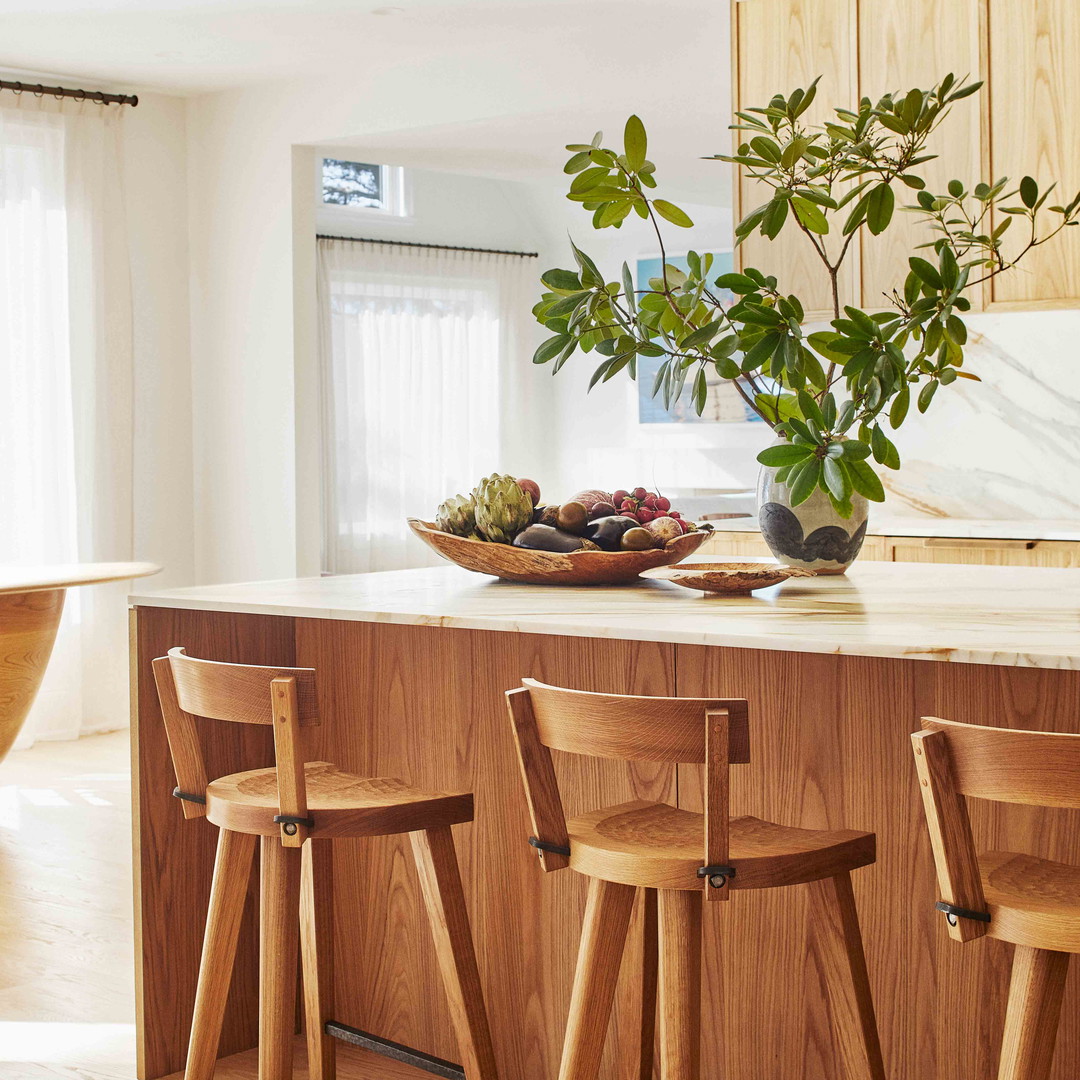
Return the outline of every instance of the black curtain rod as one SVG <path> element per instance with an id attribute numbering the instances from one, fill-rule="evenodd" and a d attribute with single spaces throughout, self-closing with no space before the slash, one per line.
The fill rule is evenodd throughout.
<path id="1" fill-rule="evenodd" d="M 85 90 L 35 84 L 0 79 L 0 89 L 10 90 L 18 94 L 25 92 L 32 93 L 35 97 L 52 96 L 56 98 L 70 98 L 81 101 L 90 101 L 96 103 L 138 106 L 138 96 Z"/>
<path id="2" fill-rule="evenodd" d="M 316 240 L 328 240 L 369 243 L 418 248 L 458 251 L 505 255 L 528 258 L 537 258 L 539 253 L 476 248 L 471 247 L 414 242 L 386 240 L 367 238 L 316 234 Z"/>

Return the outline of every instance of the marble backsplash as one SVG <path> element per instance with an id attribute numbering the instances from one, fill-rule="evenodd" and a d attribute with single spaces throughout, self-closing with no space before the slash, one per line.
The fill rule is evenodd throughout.
<path id="1" fill-rule="evenodd" d="M 980 376 L 981 382 L 961 380 L 940 389 L 927 415 L 913 414 L 895 436 L 903 460 L 900 472 L 883 471 L 890 511 L 964 518 L 1080 518 L 1080 309 L 980 314 L 970 317 L 965 369 Z"/>

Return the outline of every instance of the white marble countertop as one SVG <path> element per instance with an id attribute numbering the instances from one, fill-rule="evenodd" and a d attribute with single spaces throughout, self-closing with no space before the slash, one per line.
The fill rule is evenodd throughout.
<path id="1" fill-rule="evenodd" d="M 852 567 L 846 576 L 794 579 L 747 597 L 708 596 L 660 580 L 615 587 L 544 587 L 510 584 L 454 567 L 199 587 L 133 594 L 129 602 L 138 605 L 531 633 L 1001 665 L 1080 670 L 1080 573 L 1075 570 L 876 562 L 867 560 Z"/>
<path id="2" fill-rule="evenodd" d="M 1072 520 L 1016 519 L 971 519 L 922 516 L 896 516 L 876 513 L 871 507 L 867 535 L 903 537 L 933 537 L 965 539 L 1048 541 L 1067 541 L 1080 542 L 1080 521 Z M 755 516 L 713 520 L 708 522 L 718 532 L 759 532 L 757 520 Z"/>

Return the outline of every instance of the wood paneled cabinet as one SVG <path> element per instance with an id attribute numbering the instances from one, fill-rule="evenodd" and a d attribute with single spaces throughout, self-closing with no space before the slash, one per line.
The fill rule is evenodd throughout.
<path id="1" fill-rule="evenodd" d="M 1080 542 L 1012 539 L 977 539 L 946 537 L 913 537 L 870 535 L 866 539 L 859 558 L 863 560 L 1010 566 L 1034 566 L 1067 568 L 1080 566 Z M 771 552 L 758 532 L 717 532 L 698 550 L 698 558 L 735 559 L 754 559 L 771 557 Z"/>
<path id="2" fill-rule="evenodd" d="M 736 109 L 765 105 L 776 92 L 788 93 L 822 75 L 818 97 L 805 119 L 817 124 L 836 106 L 854 106 L 862 95 L 875 100 L 887 91 L 931 86 L 949 72 L 985 80 L 980 96 L 958 103 L 937 134 L 932 151 L 940 156 L 918 170 L 931 189 L 942 189 L 954 176 L 969 185 L 1005 175 L 1017 180 L 1028 171 L 1044 186 L 1056 179 L 1065 202 L 1080 188 L 1080 69 L 1074 54 L 1080 38 L 1080 5 L 1074 0 L 882 0 L 747 0 L 732 4 L 733 98 Z M 1024 270 L 995 279 L 981 296 L 968 294 L 975 307 L 999 302 L 1021 307 L 1080 301 L 1080 238 L 1072 230 L 1024 258 Z M 871 308 L 883 307 L 883 293 L 903 282 L 914 246 L 932 237 L 918 221 L 900 214 L 882 237 L 863 236 L 862 248 L 848 255 L 840 283 L 840 302 Z M 737 263 L 778 275 L 783 291 L 801 295 L 808 309 L 832 314 L 826 274 L 806 238 L 788 227 L 775 243 L 755 234 L 736 251 Z M 765 200 L 765 189 L 742 174 L 734 185 L 736 221 Z"/>

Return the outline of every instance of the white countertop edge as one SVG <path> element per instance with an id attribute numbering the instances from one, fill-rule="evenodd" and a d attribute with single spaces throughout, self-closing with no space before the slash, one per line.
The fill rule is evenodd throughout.
<path id="1" fill-rule="evenodd" d="M 547 623 L 542 617 L 530 617 L 524 626 L 511 616 L 454 615 L 435 616 L 405 612 L 366 611 L 337 608 L 280 607 L 274 604 L 190 599 L 164 595 L 130 595 L 129 607 L 152 607 L 232 613 L 475 630 L 703 646 L 886 659 L 915 660 L 1055 670 L 1080 670 L 1080 658 L 1036 651 L 1020 653 L 968 648 L 917 648 L 885 642 L 870 642 L 840 646 L 825 640 L 754 634 L 688 633 L 658 628 L 644 635 L 639 627 L 621 627 L 612 620 L 600 631 L 594 624 L 576 626 L 573 615 L 563 616 L 560 622 Z"/>

